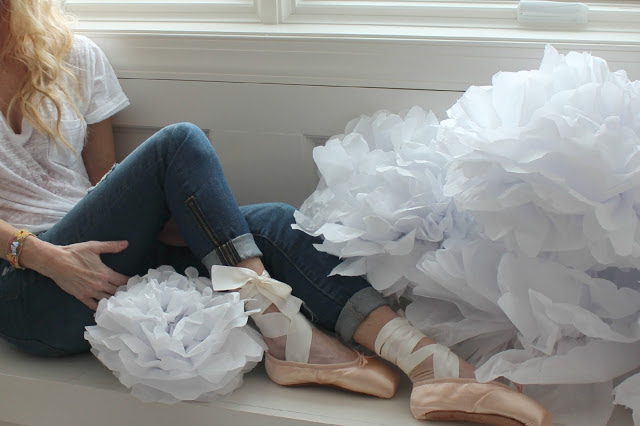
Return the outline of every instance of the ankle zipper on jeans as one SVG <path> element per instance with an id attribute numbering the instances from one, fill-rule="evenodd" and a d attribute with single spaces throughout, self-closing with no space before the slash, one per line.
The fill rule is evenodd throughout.
<path id="1" fill-rule="evenodd" d="M 225 263 L 229 265 L 233 265 L 239 263 L 241 259 L 235 248 L 230 242 L 222 244 L 219 241 L 214 235 L 207 223 L 205 217 L 195 199 L 195 196 L 190 196 L 185 202 L 191 211 L 194 217 L 202 229 L 214 245 L 214 250 Z"/>
<path id="2" fill-rule="evenodd" d="M 195 196 L 190 196 L 185 202 L 191 211 L 195 219 L 199 224 L 203 231 L 214 244 L 216 246 L 220 246 L 220 244 L 213 234 L 206 221 L 198 205 L 195 200 Z"/>

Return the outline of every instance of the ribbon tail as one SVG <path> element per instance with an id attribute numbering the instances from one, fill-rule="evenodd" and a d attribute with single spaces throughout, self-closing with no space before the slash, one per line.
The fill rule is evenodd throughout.
<path id="1" fill-rule="evenodd" d="M 285 358 L 290 361 L 305 363 L 308 363 L 312 337 L 312 329 L 310 324 L 302 314 L 300 314 L 293 317 L 287 334 L 287 341 L 285 351 Z"/>

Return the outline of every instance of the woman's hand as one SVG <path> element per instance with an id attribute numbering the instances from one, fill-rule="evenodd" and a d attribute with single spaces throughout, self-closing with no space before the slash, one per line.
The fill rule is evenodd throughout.
<path id="1" fill-rule="evenodd" d="M 127 241 L 112 241 L 104 242 L 92 241 L 62 246 L 56 246 L 34 238 L 26 238 L 20 257 L 20 263 L 25 266 L 51 278 L 59 287 L 79 300 L 93 310 L 97 309 L 98 301 L 114 294 L 119 287 L 127 283 L 128 277 L 112 270 L 101 261 L 100 254 L 107 253 L 117 253 L 125 249 L 128 245 Z"/>
<path id="2" fill-rule="evenodd" d="M 65 291 L 78 299 L 90 308 L 96 311 L 99 300 L 109 297 L 115 293 L 118 287 L 127 283 L 128 277 L 114 271 L 102 262 L 99 255 L 103 253 L 118 253 L 127 247 L 127 241 L 114 241 L 106 242 L 90 241 L 61 247 L 63 251 L 62 261 L 56 265 L 52 265 L 51 270 L 47 275 L 52 279 Z"/>

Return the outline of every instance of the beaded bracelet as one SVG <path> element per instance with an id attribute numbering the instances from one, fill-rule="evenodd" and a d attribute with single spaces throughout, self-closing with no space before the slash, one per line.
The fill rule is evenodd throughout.
<path id="1" fill-rule="evenodd" d="M 32 233 L 25 230 L 18 230 L 15 234 L 9 241 L 7 249 L 7 257 L 10 263 L 14 268 L 19 269 L 25 269 L 19 263 L 19 258 L 23 245 L 24 241 L 30 236 L 35 236 Z"/>

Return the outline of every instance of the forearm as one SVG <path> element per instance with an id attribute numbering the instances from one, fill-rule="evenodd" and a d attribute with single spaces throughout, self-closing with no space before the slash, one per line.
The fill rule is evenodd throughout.
<path id="1" fill-rule="evenodd" d="M 82 156 L 88 176 L 92 185 L 96 185 L 100 180 L 111 168 L 116 160 L 111 119 L 108 118 L 101 122 L 89 125 L 87 135 L 87 142 L 82 152 Z"/>
<path id="2" fill-rule="evenodd" d="M 35 237 L 28 237 L 23 241 L 19 256 L 19 263 L 22 267 L 35 270 L 46 275 L 46 267 L 54 261 L 56 257 L 55 253 L 59 247 L 44 241 L 42 241 Z M 8 251 L 9 241 L 13 239 L 18 229 L 4 221 L 0 220 L 0 241 L 2 245 L 1 255 L 4 260 L 9 260 Z"/>

